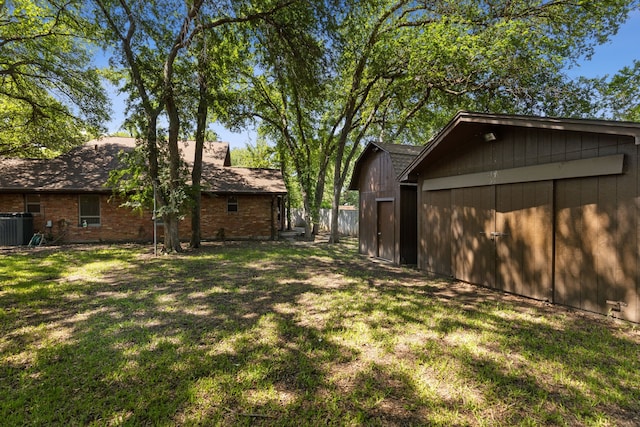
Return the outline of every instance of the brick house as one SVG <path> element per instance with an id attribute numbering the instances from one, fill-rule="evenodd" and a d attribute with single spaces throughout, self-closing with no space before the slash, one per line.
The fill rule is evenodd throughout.
<path id="1" fill-rule="evenodd" d="M 52 239 L 67 242 L 130 241 L 150 241 L 153 237 L 152 211 L 136 212 L 122 205 L 123 200 L 118 199 L 106 185 L 110 172 L 119 166 L 119 152 L 132 150 L 135 146 L 134 138 L 107 137 L 91 141 L 54 159 L 0 159 L 0 212 L 29 212 L 33 214 L 34 231 L 43 232 Z M 230 167 L 230 151 L 227 143 L 207 142 L 203 155 L 201 226 L 203 239 L 276 239 L 283 226 L 282 209 L 286 188 L 280 170 Z M 183 157 L 189 164 L 194 154 L 194 143 L 185 142 L 180 144 Z M 190 234 L 190 216 L 186 214 L 180 225 L 180 237 L 187 238 Z"/>

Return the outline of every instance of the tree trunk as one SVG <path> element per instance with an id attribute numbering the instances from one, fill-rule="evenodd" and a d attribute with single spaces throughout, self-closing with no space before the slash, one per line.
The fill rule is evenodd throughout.
<path id="1" fill-rule="evenodd" d="M 180 32 L 177 36 L 174 44 L 167 56 L 163 71 L 163 98 L 168 120 L 169 177 L 170 175 L 169 189 L 171 205 L 166 216 L 169 220 L 165 225 L 166 232 L 165 237 L 165 245 L 168 252 L 182 252 L 179 239 L 178 216 L 182 203 L 179 193 L 182 185 L 180 174 L 181 159 L 178 147 L 178 142 L 180 127 L 180 117 L 175 101 L 175 96 L 173 88 L 173 81 L 174 63 L 180 50 L 185 47 L 184 42 L 187 38 L 192 21 L 198 14 L 203 1 L 197 0 L 191 5 L 185 18 Z"/>
<path id="2" fill-rule="evenodd" d="M 193 182 L 193 204 L 191 212 L 191 229 L 190 248 L 199 248 L 201 244 L 201 200 L 200 183 Z"/>
<path id="3" fill-rule="evenodd" d="M 287 194 L 285 197 L 286 212 L 287 230 L 292 230 L 292 224 L 291 203 L 290 198 Z"/>
<path id="4" fill-rule="evenodd" d="M 340 198 L 340 194 L 342 189 L 341 176 L 341 168 L 344 151 L 344 144 L 340 143 L 337 148 L 336 157 L 334 168 L 334 185 L 332 202 L 330 232 L 329 243 L 339 243 L 339 225 L 338 218 Z"/>
<path id="5" fill-rule="evenodd" d="M 168 137 L 169 161 L 169 171 L 170 181 L 168 186 L 170 194 L 176 195 L 180 189 L 180 177 L 179 173 L 181 160 L 178 145 L 178 141 L 180 125 L 179 114 L 175 102 L 172 85 L 169 80 L 165 88 L 165 106 L 169 122 Z M 165 221 L 165 247 L 168 252 L 182 252 L 179 239 L 178 220 L 178 211 L 179 207 L 176 200 L 173 200 L 166 215 L 168 221 Z"/>
<path id="6" fill-rule="evenodd" d="M 179 221 L 178 216 L 174 213 L 168 213 L 163 215 L 164 229 L 165 236 L 164 237 L 164 250 L 168 253 L 174 253 L 181 252 L 182 250 L 179 239 L 178 226 Z"/>
<path id="7" fill-rule="evenodd" d="M 312 208 L 313 224 L 313 233 L 314 235 L 318 234 L 319 230 L 319 225 L 320 220 L 319 215 L 322 203 L 326 181 L 327 170 L 329 161 L 329 155 L 325 155 L 323 160 L 319 168 L 318 173 L 318 177 L 316 183 L 315 191 L 314 204 Z"/>
<path id="8" fill-rule="evenodd" d="M 339 231 L 339 223 L 338 219 L 339 213 L 339 201 L 340 195 L 336 196 L 335 193 L 339 191 L 337 187 L 334 188 L 334 192 L 331 211 L 331 215 L 330 232 L 329 243 L 338 243 L 340 238 Z"/>
<path id="9" fill-rule="evenodd" d="M 306 193 L 303 188 L 303 195 L 302 193 L 303 200 L 303 204 L 304 212 L 303 216 L 305 227 L 305 240 L 313 241 L 315 236 L 312 231 L 313 231 L 313 220 L 311 210 L 311 204 L 307 192 Z"/>
<path id="10" fill-rule="evenodd" d="M 190 247 L 195 248 L 200 247 L 201 239 L 201 187 L 202 165 L 204 143 L 207 120 L 208 104 L 206 74 L 199 68 L 198 78 L 199 82 L 199 96 L 197 112 L 197 123 L 195 139 L 195 154 L 192 172 L 192 182 L 193 204 L 191 212 L 191 234 Z"/>
<path id="11" fill-rule="evenodd" d="M 338 243 L 340 238 L 339 229 L 339 213 L 340 199 L 350 165 L 354 159 L 360 142 L 360 138 L 356 138 L 356 140 L 351 147 L 347 149 L 347 153 L 346 160 L 344 157 L 346 144 L 341 144 L 338 148 L 336 158 L 334 180 L 334 184 L 331 219 L 331 235 L 328 243 Z"/>

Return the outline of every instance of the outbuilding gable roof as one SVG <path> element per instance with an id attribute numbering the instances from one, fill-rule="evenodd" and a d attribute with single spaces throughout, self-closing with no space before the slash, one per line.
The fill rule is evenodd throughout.
<path id="1" fill-rule="evenodd" d="M 422 146 L 417 146 L 398 144 L 370 142 L 365 148 L 355 163 L 349 190 L 358 190 L 357 184 L 359 180 L 363 161 L 373 153 L 381 150 L 389 154 L 395 175 L 399 176 L 414 159 L 419 155 L 423 148 Z"/>
<path id="2" fill-rule="evenodd" d="M 415 172 L 422 165 L 434 154 L 445 149 L 452 149 L 450 142 L 474 138 L 481 142 L 485 138 L 489 138 L 489 134 L 493 134 L 494 138 L 499 137 L 499 129 L 505 127 L 514 127 L 561 131 L 569 131 L 629 136 L 635 138 L 635 145 L 640 145 L 640 123 L 605 120 L 557 118 L 520 115 L 505 115 L 460 111 L 453 118 L 438 134 L 427 143 L 420 154 L 403 170 L 399 176 L 400 181 L 407 182 L 415 182 Z"/>
<path id="3" fill-rule="evenodd" d="M 12 191 L 59 192 L 110 192 L 106 185 L 110 171 L 120 167 L 119 156 L 121 152 L 128 152 L 134 149 L 136 142 L 134 138 L 106 137 L 97 140 L 93 140 L 53 159 L 0 159 L 0 190 Z M 242 168 L 230 168 L 230 155 L 228 143 L 218 142 L 206 142 L 203 152 L 203 183 L 207 184 L 209 191 L 257 193 L 286 193 L 282 177 L 278 171 L 272 172 Z M 195 151 L 195 141 L 182 141 L 180 147 L 183 158 L 188 164 L 192 164 Z M 270 178 L 276 182 L 267 183 Z"/>

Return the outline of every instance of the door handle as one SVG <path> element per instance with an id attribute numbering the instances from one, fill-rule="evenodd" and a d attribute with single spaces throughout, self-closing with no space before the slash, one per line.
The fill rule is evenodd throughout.
<path id="1" fill-rule="evenodd" d="M 492 232 L 489 233 L 482 231 L 478 233 L 481 235 L 489 236 L 489 237 L 492 241 L 499 237 L 505 237 L 510 235 L 508 233 Z"/>
<path id="2" fill-rule="evenodd" d="M 509 235 L 508 233 L 493 232 L 492 231 L 491 236 L 496 238 L 499 237 L 505 237 Z"/>

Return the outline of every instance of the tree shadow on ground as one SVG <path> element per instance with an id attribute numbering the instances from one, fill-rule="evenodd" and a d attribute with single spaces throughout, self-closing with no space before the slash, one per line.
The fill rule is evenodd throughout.
<path id="1" fill-rule="evenodd" d="M 1 382 L 3 420 L 35 425 L 64 424 L 341 425 L 476 425 L 495 417 L 496 424 L 590 422 L 602 415 L 620 425 L 636 421 L 640 362 L 630 357 L 639 341 L 604 322 L 555 310 L 534 302 L 442 279 L 430 278 L 417 271 L 376 263 L 355 254 L 354 246 L 336 245 L 227 243 L 206 245 L 201 249 L 173 257 L 154 258 L 144 251 L 70 255 L 58 264 L 45 252 L 39 252 L 34 262 L 52 266 L 46 277 L 38 275 L 15 286 L 4 284 L 0 295 L 3 323 Z M 69 268 L 98 260 L 115 265 L 90 278 L 68 276 Z"/>

